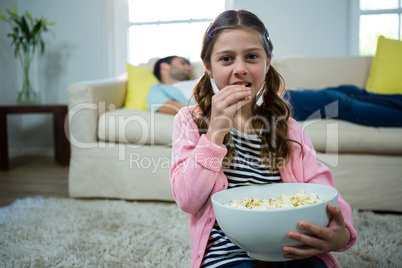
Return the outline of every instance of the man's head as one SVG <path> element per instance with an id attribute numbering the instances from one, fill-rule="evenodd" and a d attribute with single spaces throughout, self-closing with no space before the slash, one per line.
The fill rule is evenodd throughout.
<path id="1" fill-rule="evenodd" d="M 175 56 L 170 56 L 158 60 L 155 64 L 154 69 L 154 75 L 163 83 L 167 84 L 171 84 L 182 81 L 190 79 L 190 74 L 192 70 L 190 64 L 188 60 L 181 57 Z"/>

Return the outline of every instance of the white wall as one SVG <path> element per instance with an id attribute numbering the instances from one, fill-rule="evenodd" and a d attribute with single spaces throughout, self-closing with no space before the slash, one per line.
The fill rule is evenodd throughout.
<path id="1" fill-rule="evenodd" d="M 46 45 L 45 54 L 38 59 L 38 85 L 40 89 L 42 103 L 49 104 L 67 104 L 67 88 L 69 84 L 77 81 L 109 77 L 114 74 L 111 62 L 113 51 L 113 39 L 111 34 L 113 29 L 113 17 L 112 0 L 93 0 L 89 1 L 75 0 L 19 0 L 15 1 L 7 0 L 0 2 L 0 12 L 4 14 L 6 9 L 16 6 L 20 14 L 28 9 L 34 17 L 45 17 L 50 21 L 54 21 L 55 25 L 49 27 L 50 32 L 44 34 Z M 8 117 L 9 137 L 9 146 L 11 156 L 27 153 L 52 154 L 53 150 L 52 123 L 50 115 L 13 115 Z M 13 56 L 10 40 L 5 37 L 10 30 L 8 23 L 0 21 L 0 80 L 2 85 L 0 93 L 0 104 L 14 104 L 17 96 L 17 72 L 20 67 Z"/>
<path id="2" fill-rule="evenodd" d="M 126 0 L 0 0 L 0 12 L 5 13 L 5 9 L 16 5 L 20 12 L 30 11 L 34 17 L 43 16 L 56 23 L 45 36 L 46 52 L 38 61 L 38 81 L 43 103 L 67 104 L 67 88 L 69 84 L 77 81 L 103 78 L 117 75 L 124 71 L 126 45 L 123 39 L 126 31 Z M 291 55 L 300 55 L 316 57 L 335 57 L 352 55 L 350 47 L 350 39 L 353 34 L 349 32 L 350 26 L 350 1 L 354 2 L 358 0 L 226 0 L 226 9 L 247 9 L 257 14 L 267 26 L 275 46 L 274 56 L 279 57 Z M 51 115 L 14 115 L 9 117 L 9 143 L 11 156 L 29 153 L 44 154 L 53 154 L 53 138 L 51 134 Z M 0 104 L 14 104 L 17 96 L 17 71 L 19 67 L 14 58 L 6 34 L 9 30 L 9 25 L 0 20 L 0 79 L 1 83 L 0 96 Z"/>
<path id="3" fill-rule="evenodd" d="M 332 57 L 347 56 L 349 53 L 349 10 L 350 0 L 283 0 L 279 1 L 275 0 L 235 0 L 230 2 L 232 9 L 246 9 L 256 14 L 264 23 L 270 33 L 275 48 L 274 52 L 274 56 L 279 57 L 293 55 L 299 55 L 315 57 Z"/>

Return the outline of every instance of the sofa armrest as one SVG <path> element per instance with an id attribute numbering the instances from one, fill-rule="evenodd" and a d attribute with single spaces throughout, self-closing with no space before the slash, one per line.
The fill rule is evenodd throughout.
<path id="1" fill-rule="evenodd" d="M 70 141 L 72 145 L 72 150 L 74 147 L 87 148 L 95 147 L 98 139 L 97 135 L 98 117 L 106 111 L 117 109 L 123 107 L 126 94 L 127 80 L 127 75 L 125 74 L 120 76 L 111 78 L 91 81 L 84 81 L 71 84 L 68 88 L 68 99 L 70 134 Z"/>

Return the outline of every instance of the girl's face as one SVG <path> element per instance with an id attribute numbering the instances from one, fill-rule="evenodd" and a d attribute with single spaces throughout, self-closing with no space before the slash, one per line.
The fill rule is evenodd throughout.
<path id="1" fill-rule="evenodd" d="M 239 29 L 225 31 L 220 34 L 217 39 L 213 48 L 210 59 L 210 64 L 205 64 L 206 69 L 214 80 L 217 87 L 220 90 L 228 85 L 242 84 L 250 86 L 253 99 L 264 83 L 265 77 L 270 65 L 270 60 L 265 52 L 261 38 L 258 33 L 253 30 Z"/>

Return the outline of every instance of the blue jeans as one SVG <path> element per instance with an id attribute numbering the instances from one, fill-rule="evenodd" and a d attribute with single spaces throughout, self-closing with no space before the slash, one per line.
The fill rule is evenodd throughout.
<path id="1" fill-rule="evenodd" d="M 230 266 L 230 268 L 327 268 L 327 266 L 324 261 L 323 261 L 317 257 L 311 257 L 306 259 L 298 260 L 294 260 L 282 262 L 263 262 L 257 261 L 243 262 Z"/>
<path id="2" fill-rule="evenodd" d="M 398 127 L 402 126 L 402 94 L 396 94 L 389 95 L 381 94 L 375 94 L 351 85 L 346 85 L 342 86 L 320 90 L 289 90 L 285 92 L 285 98 L 289 101 L 295 120 L 302 121 L 309 119 L 326 118 L 337 118 L 359 124 L 370 126 Z"/>

